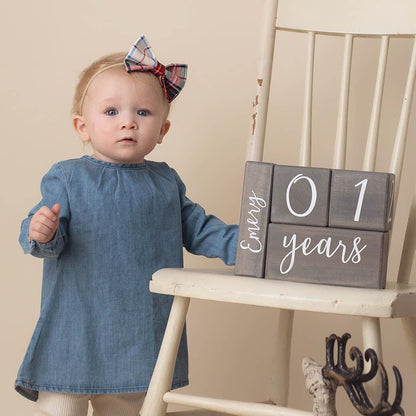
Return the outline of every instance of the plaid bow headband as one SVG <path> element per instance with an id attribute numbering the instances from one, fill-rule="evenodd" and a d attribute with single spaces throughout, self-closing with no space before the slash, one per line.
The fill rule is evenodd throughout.
<path id="1" fill-rule="evenodd" d="M 168 100 L 170 102 L 178 95 L 184 86 L 186 79 L 187 65 L 181 64 L 172 64 L 165 67 L 165 66 L 158 62 L 152 51 L 152 49 L 143 34 L 135 43 L 126 57 L 124 62 L 126 70 L 129 72 L 138 71 L 147 71 L 151 72 L 158 77 Z"/>
<path id="2" fill-rule="evenodd" d="M 80 111 L 82 114 L 82 109 L 85 98 L 90 85 L 97 76 L 108 69 L 124 65 L 127 72 L 139 71 L 144 72 L 146 71 L 151 72 L 159 78 L 163 90 L 170 103 L 180 92 L 184 86 L 186 79 L 187 65 L 181 64 L 171 64 L 166 67 L 157 61 L 152 51 L 150 46 L 144 36 L 142 35 L 133 46 L 128 54 L 125 58 L 124 63 L 118 63 L 107 66 L 99 70 L 91 77 L 84 90 L 80 102 Z"/>

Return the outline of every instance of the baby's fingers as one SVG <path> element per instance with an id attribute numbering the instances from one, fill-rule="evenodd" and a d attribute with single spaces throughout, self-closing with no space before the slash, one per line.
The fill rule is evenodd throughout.
<path id="1" fill-rule="evenodd" d="M 51 229 L 39 223 L 35 223 L 30 229 L 29 236 L 31 240 L 34 240 L 41 243 L 45 243 L 51 240 L 54 234 Z"/>
<path id="2" fill-rule="evenodd" d="M 45 223 L 46 224 L 53 224 L 57 223 L 59 219 L 58 215 L 46 206 L 42 206 L 35 214 L 39 219 L 41 221 Z M 54 206 L 52 209 L 56 208 Z M 58 212 L 59 214 L 59 209 Z"/>
<path id="3" fill-rule="evenodd" d="M 57 203 L 53 205 L 51 209 L 52 214 L 55 214 L 56 217 L 59 217 L 60 209 L 60 204 Z"/>
<path id="4" fill-rule="evenodd" d="M 50 241 L 53 237 L 55 233 L 59 223 L 59 216 L 47 207 L 45 206 L 39 209 L 33 216 L 29 228 L 29 234 L 30 238 L 42 243 Z M 59 213 L 59 209 L 58 212 L 55 208 L 55 212 Z"/>

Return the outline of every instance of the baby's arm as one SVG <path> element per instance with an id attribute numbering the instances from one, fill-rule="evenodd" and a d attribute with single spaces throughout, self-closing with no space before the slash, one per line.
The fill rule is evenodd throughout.
<path id="1" fill-rule="evenodd" d="M 178 185 L 182 209 L 182 226 L 184 247 L 190 252 L 208 257 L 220 257 L 226 265 L 231 265 L 235 264 L 235 260 L 238 234 L 238 225 L 227 225 L 214 215 L 206 215 L 205 211 L 200 205 L 193 202 L 186 197 L 186 188 L 176 172 L 172 170 Z"/>
<path id="2" fill-rule="evenodd" d="M 29 227 L 29 238 L 34 240 L 40 243 L 46 243 L 50 241 L 54 236 L 57 228 L 59 224 L 59 219 L 60 205 L 56 203 L 50 210 L 47 206 L 43 206 L 32 216 Z"/>
<path id="3" fill-rule="evenodd" d="M 22 221 L 19 241 L 25 253 L 42 258 L 55 258 L 59 256 L 66 245 L 67 237 L 67 228 L 70 216 L 66 177 L 58 162 L 53 166 L 42 179 L 41 188 L 42 198 L 40 202 L 34 207 L 30 211 L 27 218 Z"/>

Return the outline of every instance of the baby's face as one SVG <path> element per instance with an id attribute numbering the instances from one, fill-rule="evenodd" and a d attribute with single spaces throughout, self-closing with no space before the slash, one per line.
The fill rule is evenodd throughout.
<path id="1" fill-rule="evenodd" d="M 157 77 L 147 73 L 126 73 L 123 68 L 111 68 L 98 75 L 91 84 L 88 89 L 83 106 L 83 116 L 74 118 L 74 124 L 83 141 L 91 142 L 94 152 L 93 156 L 106 162 L 130 164 L 143 162 L 145 156 L 151 152 L 157 144 L 161 143 L 170 126 L 167 119 L 168 105 Z"/>

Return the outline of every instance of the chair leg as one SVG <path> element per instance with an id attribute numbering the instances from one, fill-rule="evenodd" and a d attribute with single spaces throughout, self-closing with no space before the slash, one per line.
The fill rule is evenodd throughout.
<path id="1" fill-rule="evenodd" d="M 276 344 L 276 348 L 272 365 L 269 386 L 269 399 L 279 406 L 287 406 L 288 401 L 289 385 L 290 361 L 291 343 L 294 315 L 294 311 L 281 309 L 279 312 L 278 325 Z"/>
<path id="2" fill-rule="evenodd" d="M 381 334 L 380 319 L 378 318 L 364 317 L 362 321 L 363 350 L 364 352 L 371 347 L 376 353 L 379 361 L 383 362 L 382 349 Z M 380 396 L 381 392 L 381 378 L 378 374 L 378 376 L 371 380 L 367 384 L 368 388 L 366 389 L 369 395 L 370 399 L 378 400 Z M 366 371 L 368 371 L 369 365 L 371 363 L 366 363 Z"/>
<path id="3" fill-rule="evenodd" d="M 140 413 L 141 416 L 163 416 L 166 414 L 167 404 L 163 400 L 164 394 L 170 390 L 176 361 L 177 354 L 189 305 L 190 299 L 182 297 L 175 296 L 173 302 L 169 318 L 158 357 L 146 397 Z"/>
<path id="4" fill-rule="evenodd" d="M 416 365 L 416 317 L 407 317 L 402 319 L 402 323 L 405 331 L 406 337 L 411 349 L 412 355 L 413 353 L 414 362 Z"/>

